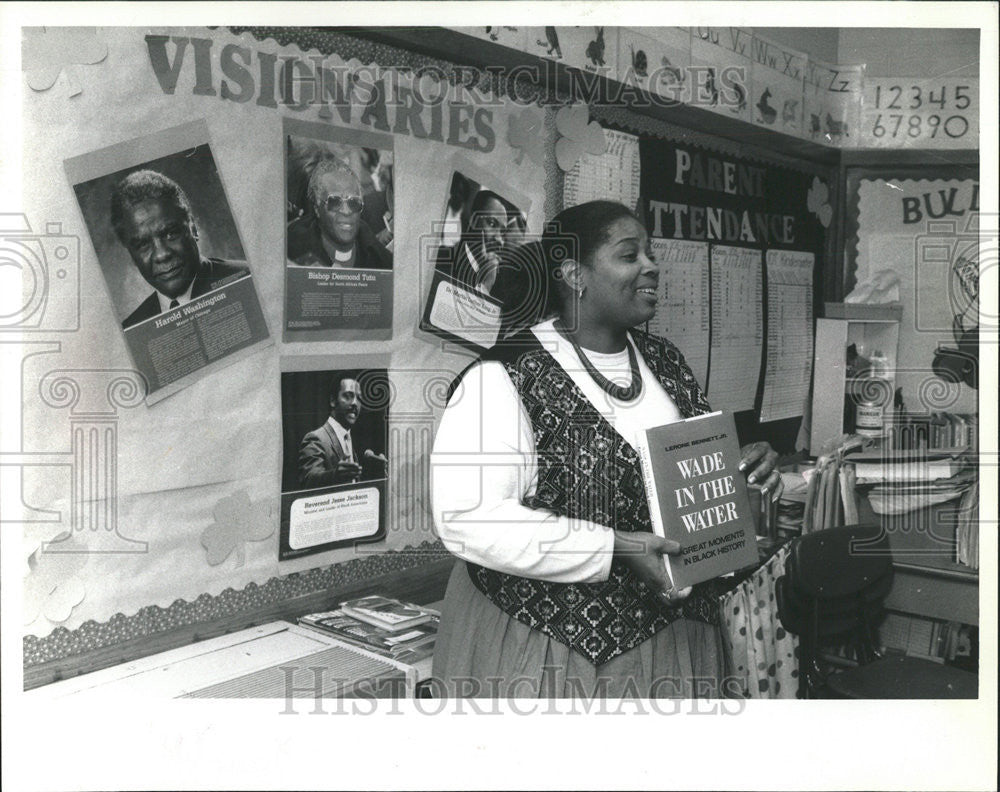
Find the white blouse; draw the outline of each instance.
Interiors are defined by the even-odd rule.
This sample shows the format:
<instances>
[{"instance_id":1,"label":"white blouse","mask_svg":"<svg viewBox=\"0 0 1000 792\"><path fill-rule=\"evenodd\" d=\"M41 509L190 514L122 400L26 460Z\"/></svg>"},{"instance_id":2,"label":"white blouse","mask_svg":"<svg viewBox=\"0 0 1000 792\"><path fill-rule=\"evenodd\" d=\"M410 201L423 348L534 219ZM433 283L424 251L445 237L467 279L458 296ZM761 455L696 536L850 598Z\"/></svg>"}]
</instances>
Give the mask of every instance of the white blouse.
<instances>
[{"instance_id":1,"label":"white blouse","mask_svg":"<svg viewBox=\"0 0 1000 792\"><path fill-rule=\"evenodd\" d=\"M462 559L506 573L555 582L598 582L608 579L614 544L613 528L524 506L521 501L536 491L538 471L532 427L513 383L500 362L479 362L469 369L447 406L436 435L431 460L432 499L436 529L447 549ZM644 388L633 402L618 402L603 390L584 369L572 346L557 334L550 319L532 328L533 333L609 423L632 446L639 431L681 419L681 414L636 350ZM631 379L627 351L605 354L584 350L592 365L611 381L627 387Z\"/></svg>"}]
</instances>

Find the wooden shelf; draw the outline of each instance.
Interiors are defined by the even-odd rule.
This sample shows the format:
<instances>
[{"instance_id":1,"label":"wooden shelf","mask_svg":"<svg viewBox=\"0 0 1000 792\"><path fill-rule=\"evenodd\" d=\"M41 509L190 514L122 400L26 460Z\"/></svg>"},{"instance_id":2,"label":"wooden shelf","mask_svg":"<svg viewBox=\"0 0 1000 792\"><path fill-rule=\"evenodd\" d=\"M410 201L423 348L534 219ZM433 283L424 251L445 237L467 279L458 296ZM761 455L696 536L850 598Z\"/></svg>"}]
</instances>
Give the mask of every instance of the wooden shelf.
<instances>
[{"instance_id":1,"label":"wooden shelf","mask_svg":"<svg viewBox=\"0 0 1000 792\"><path fill-rule=\"evenodd\" d=\"M940 561L935 564L924 564L898 561L894 560L893 565L897 570L934 577L952 580L960 582L978 584L979 576L978 571L957 563L948 561Z\"/></svg>"},{"instance_id":2,"label":"wooden shelf","mask_svg":"<svg viewBox=\"0 0 1000 792\"><path fill-rule=\"evenodd\" d=\"M947 166L966 166L978 170L980 155L979 149L950 150L924 149L846 149L841 151L841 162L846 167L865 167L918 168L923 172L936 165Z\"/></svg>"},{"instance_id":3,"label":"wooden shelf","mask_svg":"<svg viewBox=\"0 0 1000 792\"><path fill-rule=\"evenodd\" d=\"M756 146L825 165L848 167L890 167L967 166L978 170L979 149L948 150L930 149L841 149L825 146L688 105L663 106L663 98L625 104L633 112L695 131L725 138L741 144ZM392 27L388 28L338 28L341 32L439 59L483 69L487 67L503 71L519 67L537 71L546 86L562 95L571 94L574 86L583 86L587 98L600 103L622 104L614 100L623 85L615 79L588 73L564 64L451 30L435 27ZM644 98L649 95L635 87L634 91Z\"/></svg>"},{"instance_id":4,"label":"wooden shelf","mask_svg":"<svg viewBox=\"0 0 1000 792\"><path fill-rule=\"evenodd\" d=\"M978 604L979 584L978 575L973 571L959 572L955 570L936 569L909 563L894 562L894 575L892 587L885 601L886 608L895 611L924 617L973 625L979 625L979 609Z\"/></svg>"},{"instance_id":5,"label":"wooden shelf","mask_svg":"<svg viewBox=\"0 0 1000 792\"><path fill-rule=\"evenodd\" d=\"M574 95L574 87L586 92L586 98L594 102L623 106L615 97L621 93L622 84L611 78L593 74L556 62L443 28L423 27L395 27L391 28L352 28L340 30L351 35L463 65L507 71L516 68L537 71L544 86L563 96ZM836 166L840 160L839 150L780 133L689 105L664 106L662 98L625 103L632 112L699 132L725 138L742 145L750 145L829 166ZM645 98L649 95L637 87L634 92Z\"/></svg>"},{"instance_id":6,"label":"wooden shelf","mask_svg":"<svg viewBox=\"0 0 1000 792\"><path fill-rule=\"evenodd\" d=\"M633 112L703 133L726 138L738 143L757 146L826 165L848 167L911 167L915 168L965 166L978 171L980 154L978 149L839 149L825 146L687 105L663 106L660 100L627 104ZM617 80L588 73L566 65L448 29L433 27L394 27L390 28L338 28L341 32L415 52L438 59L479 68L489 67L504 70L520 67L537 70L547 86L565 94L569 94L574 84L586 86L587 97L599 102L613 103L621 85ZM641 95L647 95L640 89L634 89Z\"/></svg>"}]
</instances>

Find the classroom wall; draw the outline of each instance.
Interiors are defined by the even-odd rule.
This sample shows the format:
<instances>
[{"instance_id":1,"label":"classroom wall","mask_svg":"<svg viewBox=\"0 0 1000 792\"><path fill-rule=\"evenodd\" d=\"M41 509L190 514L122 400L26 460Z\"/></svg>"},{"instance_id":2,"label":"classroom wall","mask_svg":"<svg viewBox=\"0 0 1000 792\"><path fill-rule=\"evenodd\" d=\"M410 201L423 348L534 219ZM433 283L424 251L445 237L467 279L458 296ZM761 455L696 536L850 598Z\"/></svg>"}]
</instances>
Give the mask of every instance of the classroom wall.
<instances>
[{"instance_id":1,"label":"classroom wall","mask_svg":"<svg viewBox=\"0 0 1000 792\"><path fill-rule=\"evenodd\" d=\"M844 28L839 30L837 37L837 56L840 63L866 63L866 76L877 77L979 76L979 31L966 29L876 29Z\"/></svg>"},{"instance_id":2,"label":"classroom wall","mask_svg":"<svg viewBox=\"0 0 1000 792\"><path fill-rule=\"evenodd\" d=\"M899 384L903 389L906 409L919 413L943 410L954 412L976 412L979 393L965 384L946 385L929 371L937 346L956 347L951 327L952 316L961 306L954 296L954 286L949 284L947 268L932 271L920 257L920 244L925 241L916 224L901 230L891 207L897 207L903 196L920 196L927 191L956 188L959 195L968 195L974 182L963 171L961 179L924 182L870 179L862 188L859 203L854 195L847 195L846 215L860 211L861 228L859 232L856 279L862 280L878 269L893 268L900 274L900 300L904 307L899 344ZM841 63L866 63L866 77L954 77L979 77L979 30L969 29L867 29L845 28L838 31L837 53ZM959 248L966 219L959 216ZM971 200L967 196L964 204L956 208L963 215ZM891 169L878 175L892 177Z\"/></svg>"},{"instance_id":3,"label":"classroom wall","mask_svg":"<svg viewBox=\"0 0 1000 792\"><path fill-rule=\"evenodd\" d=\"M804 52L812 58L834 64L838 62L839 29L831 27L799 28L753 27L754 32L790 48Z\"/></svg>"},{"instance_id":4,"label":"classroom wall","mask_svg":"<svg viewBox=\"0 0 1000 792\"><path fill-rule=\"evenodd\" d=\"M417 257L397 262L392 340L306 344L281 341L284 247L282 120L294 112L220 100L192 92L193 65L186 63L176 94L166 95L150 70L142 30L116 28L100 31L109 53L106 62L80 74L82 92L70 98L61 82L50 92L24 91L24 127L47 130L25 144L25 170L31 173L24 210L36 230L58 220L64 233L80 239L79 330L59 337L59 345L29 356L21 369L27 451L50 455L58 464L36 465L23 476L24 501L44 516L25 530L26 598L37 606L25 619L25 634L45 638L59 626L74 630L89 621L103 623L153 605L165 610L181 599L191 602L265 587L273 578L355 559L358 554L350 547L278 564L276 514L282 454L279 393L280 374L290 358L316 356L384 357L398 393L394 414L412 421L426 444L392 469L392 532L376 550L402 550L433 538L427 495L426 442L441 411L440 391L469 362L470 354L416 331L432 268ZM73 552L49 563L37 554L42 544L73 530L70 445L77 404L35 396L52 372L120 372L131 367L96 254L62 166L62 159L203 117L275 344L154 405L132 404L114 414L118 458L116 513L119 532L142 545L131 554ZM495 109L496 148L475 163L529 197L528 228L540 229L560 180L553 179L554 113L507 103ZM408 209L397 216L398 250L418 250L421 235L441 218L451 167L468 154L439 142L396 135L396 200ZM876 62L879 74L898 75L880 34L824 28L760 28L758 32L792 48L835 63ZM967 33L943 47L937 31L926 31L926 45L904 47L905 31L892 50L926 50L939 41L930 69L960 68L964 50L976 48ZM512 118L537 117L549 171L511 144L506 132ZM212 57L218 59L223 44L241 44L256 52L307 52L269 39L197 29L169 32L215 39ZM221 561L211 559L209 541L222 530L261 524L232 537L236 551ZM367 42L355 42L351 54L369 64L378 56ZM105 79L113 69L134 75L125 81ZM109 123L108 108L130 108ZM71 581L74 586L52 587L52 580Z\"/></svg>"},{"instance_id":5,"label":"classroom wall","mask_svg":"<svg viewBox=\"0 0 1000 792\"><path fill-rule=\"evenodd\" d=\"M979 75L979 31L973 29L906 28L844 28L826 27L804 28L755 27L754 32L791 48L807 53L810 57L832 63L849 64L866 63L866 75L873 77L914 77L944 75L973 77Z\"/></svg>"}]
</instances>

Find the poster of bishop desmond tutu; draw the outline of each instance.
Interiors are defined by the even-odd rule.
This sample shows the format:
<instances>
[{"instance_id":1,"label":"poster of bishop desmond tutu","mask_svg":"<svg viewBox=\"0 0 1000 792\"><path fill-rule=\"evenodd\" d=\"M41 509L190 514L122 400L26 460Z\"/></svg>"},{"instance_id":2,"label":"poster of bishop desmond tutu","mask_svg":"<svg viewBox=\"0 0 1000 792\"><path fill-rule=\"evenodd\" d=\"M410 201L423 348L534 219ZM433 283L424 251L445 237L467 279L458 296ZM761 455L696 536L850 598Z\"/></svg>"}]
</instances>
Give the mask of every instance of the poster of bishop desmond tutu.
<instances>
[{"instance_id":1,"label":"poster of bishop desmond tutu","mask_svg":"<svg viewBox=\"0 0 1000 792\"><path fill-rule=\"evenodd\" d=\"M393 302L394 198L393 183L393 149L392 136L285 118L286 214L285 324L283 338L287 341L384 340L391 337Z\"/></svg>"}]
</instances>

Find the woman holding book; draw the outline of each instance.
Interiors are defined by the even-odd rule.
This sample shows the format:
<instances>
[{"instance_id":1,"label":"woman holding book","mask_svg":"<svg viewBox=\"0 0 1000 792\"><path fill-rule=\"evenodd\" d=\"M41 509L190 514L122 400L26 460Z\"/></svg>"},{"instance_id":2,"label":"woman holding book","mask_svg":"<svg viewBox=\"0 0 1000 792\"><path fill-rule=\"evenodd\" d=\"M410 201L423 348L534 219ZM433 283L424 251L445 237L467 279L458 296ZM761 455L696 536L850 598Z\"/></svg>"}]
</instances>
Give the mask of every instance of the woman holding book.
<instances>
[{"instance_id":1,"label":"woman holding book","mask_svg":"<svg viewBox=\"0 0 1000 792\"><path fill-rule=\"evenodd\" d=\"M535 248L551 317L510 337L466 370L450 399L435 440L432 474L435 523L445 546L460 558L449 583L434 661L434 676L457 696L721 696L726 667L714 581L677 592L671 587L661 556L679 552L677 544L652 534L647 500L635 447L638 432L711 410L681 353L669 342L634 329L654 316L659 272L649 254L646 230L629 209L613 202L593 201L560 212ZM740 469L773 498L780 488L774 452L766 442L744 447Z\"/></svg>"}]
</instances>

